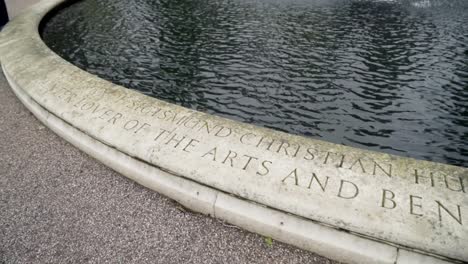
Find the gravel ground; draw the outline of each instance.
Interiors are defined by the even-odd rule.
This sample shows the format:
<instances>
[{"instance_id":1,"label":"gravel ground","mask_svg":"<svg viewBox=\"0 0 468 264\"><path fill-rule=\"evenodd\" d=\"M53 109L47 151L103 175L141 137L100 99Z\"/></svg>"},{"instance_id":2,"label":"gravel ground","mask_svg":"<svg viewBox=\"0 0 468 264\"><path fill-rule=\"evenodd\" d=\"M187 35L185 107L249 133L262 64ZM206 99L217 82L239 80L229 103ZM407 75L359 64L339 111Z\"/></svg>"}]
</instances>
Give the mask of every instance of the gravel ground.
<instances>
[{"instance_id":1,"label":"gravel ground","mask_svg":"<svg viewBox=\"0 0 468 264\"><path fill-rule=\"evenodd\" d=\"M131 181L96 161L57 136L42 124L23 106L10 89L4 77L0 73L0 263L163 263L337 263L316 255L276 241L271 245L261 236L247 232L207 216L186 211L175 202Z\"/></svg>"}]
</instances>

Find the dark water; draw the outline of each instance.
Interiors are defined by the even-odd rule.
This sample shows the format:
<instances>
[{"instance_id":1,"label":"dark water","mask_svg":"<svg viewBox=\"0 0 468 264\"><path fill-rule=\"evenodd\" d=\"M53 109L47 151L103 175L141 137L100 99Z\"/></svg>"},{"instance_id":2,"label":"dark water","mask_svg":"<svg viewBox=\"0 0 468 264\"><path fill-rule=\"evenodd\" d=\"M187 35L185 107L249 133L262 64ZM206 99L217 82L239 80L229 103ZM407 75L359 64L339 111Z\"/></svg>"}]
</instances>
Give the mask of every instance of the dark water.
<instances>
[{"instance_id":1,"label":"dark water","mask_svg":"<svg viewBox=\"0 0 468 264\"><path fill-rule=\"evenodd\" d=\"M254 124L352 146L468 167L468 0L421 1L260 0L86 0L77 3L61 11L46 24L43 34L45 41L54 51L78 66L111 81L161 99L198 110Z\"/></svg>"}]
</instances>

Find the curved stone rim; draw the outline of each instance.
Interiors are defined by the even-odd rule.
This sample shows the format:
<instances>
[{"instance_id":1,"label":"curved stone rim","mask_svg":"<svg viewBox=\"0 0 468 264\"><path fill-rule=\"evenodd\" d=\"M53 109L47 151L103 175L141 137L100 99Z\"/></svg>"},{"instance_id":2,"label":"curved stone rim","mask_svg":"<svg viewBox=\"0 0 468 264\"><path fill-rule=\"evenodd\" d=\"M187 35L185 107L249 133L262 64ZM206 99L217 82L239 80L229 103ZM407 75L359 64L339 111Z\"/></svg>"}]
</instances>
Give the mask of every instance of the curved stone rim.
<instances>
[{"instance_id":1,"label":"curved stone rim","mask_svg":"<svg viewBox=\"0 0 468 264\"><path fill-rule=\"evenodd\" d=\"M0 36L0 57L3 70L10 84L20 100L46 125L65 139L105 164L139 183L174 199L193 210L217 217L255 232L313 251L330 258L353 263L404 263L405 259L427 258L435 262L439 260L424 255L432 254L440 258L463 261L468 259L467 252L461 252L464 244L455 244L455 251L447 253L441 248L411 246L411 239L399 240L391 232L388 239L371 235L350 220L332 219L336 211L320 216L313 210L303 214L304 205L293 203L302 199L322 199L318 197L309 198L303 189L297 197L291 190L297 186L298 176L284 178L281 184L272 183L264 178L244 180L241 171L232 172L234 154L239 149L247 149L255 154L248 155L244 170L263 153L271 160L283 160L296 165L296 169L312 165L303 163L314 156L308 148L300 161L296 156L300 147L310 145L327 150L327 160L330 153L346 152L350 156L373 156L373 177L379 169L381 174L392 174L391 169L386 171L381 165L388 160L406 168L429 169L459 176L461 180L468 178L467 169L448 165L399 157L387 154L363 150L287 134L209 115L157 100L108 82L79 69L52 52L41 40L38 30L41 21L48 12L65 1L61 0L43 0L16 18L5 27ZM175 153L182 137L187 139L182 150L188 152L203 140L213 142L220 146L238 147L235 152L230 150L224 160L207 166L208 170L196 171L188 158L179 158L181 153ZM174 129L181 129L183 133L177 137L173 135L165 144L158 143L148 147L143 139L155 141L171 131L160 128L158 134L150 134L153 124L149 120L155 120L162 122L173 119ZM363 170L360 176L353 170L343 172L343 160L331 169L314 160L311 164L332 175L349 179L346 174L363 177L366 168L360 158L352 165ZM239 144L239 135L241 143L255 136L280 144L276 152L269 149L259 150L252 146ZM265 176L271 161L264 158L253 173L257 176ZM119 130L113 127L124 114L135 118L127 120ZM90 101L74 108L70 104L78 96ZM465 194L448 193L457 196L464 207L468 202ZM409 178L402 177L396 187L407 185ZM208 176L212 173L231 176L221 179ZM157 111L165 115L161 118L147 117ZM210 152L205 152L216 162L217 150ZM194 122L197 131L186 127L189 121ZM436 197L447 197L447 192L437 191ZM163 148L170 143L177 145L169 151ZM238 141L225 139L235 133ZM339 186L339 195L346 181L342 179ZM298 144L297 152L293 155L292 144ZM465 227L460 242L467 240ZM249 185L264 188L269 190L254 190ZM293 182L292 187L284 184L286 179ZM423 186L417 191L427 191L429 187ZM419 254L401 248L427 253ZM109 105L120 108L110 111ZM286 203L280 200L285 197L289 199ZM192 134L199 137L188 140ZM344 211L347 206L339 204ZM207 135L200 135L203 129ZM272 199L277 193L279 198ZM81 87L82 82L88 87ZM386 184L387 179L380 179ZM153 107L158 104L159 110Z\"/></svg>"}]
</instances>

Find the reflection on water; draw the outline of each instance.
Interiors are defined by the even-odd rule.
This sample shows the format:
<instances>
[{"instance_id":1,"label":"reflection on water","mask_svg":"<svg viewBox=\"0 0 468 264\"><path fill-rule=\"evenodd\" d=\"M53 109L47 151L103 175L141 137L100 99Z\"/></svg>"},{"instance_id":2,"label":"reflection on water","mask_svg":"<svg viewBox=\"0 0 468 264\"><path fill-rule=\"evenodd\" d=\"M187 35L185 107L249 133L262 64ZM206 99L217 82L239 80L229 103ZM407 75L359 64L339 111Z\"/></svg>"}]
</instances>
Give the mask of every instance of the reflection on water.
<instances>
[{"instance_id":1,"label":"reflection on water","mask_svg":"<svg viewBox=\"0 0 468 264\"><path fill-rule=\"evenodd\" d=\"M308 0L84 0L61 11L48 22L43 33L44 40L54 51L83 69L119 84L158 98L202 111L246 122L342 144L464 166L468 166L468 9L468 1L398 0L376 1Z\"/></svg>"}]
</instances>

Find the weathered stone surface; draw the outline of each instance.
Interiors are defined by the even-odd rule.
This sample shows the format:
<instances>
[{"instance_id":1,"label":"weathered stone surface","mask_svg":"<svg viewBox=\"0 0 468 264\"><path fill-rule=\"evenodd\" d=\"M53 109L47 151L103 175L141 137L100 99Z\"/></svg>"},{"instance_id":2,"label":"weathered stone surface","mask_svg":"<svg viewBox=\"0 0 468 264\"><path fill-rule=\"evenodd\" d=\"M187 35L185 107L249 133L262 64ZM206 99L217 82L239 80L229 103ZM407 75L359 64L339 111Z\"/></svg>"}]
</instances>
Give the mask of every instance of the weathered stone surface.
<instances>
[{"instance_id":1,"label":"weathered stone surface","mask_svg":"<svg viewBox=\"0 0 468 264\"><path fill-rule=\"evenodd\" d=\"M451 263L438 259L434 258L430 256L418 254L416 253L401 249L399 252L398 257L396 264L446 264Z\"/></svg>"},{"instance_id":2,"label":"weathered stone surface","mask_svg":"<svg viewBox=\"0 0 468 264\"><path fill-rule=\"evenodd\" d=\"M28 6L38 2L40 0L5 0L5 3L6 5L9 18L11 19L18 15L24 8Z\"/></svg>"},{"instance_id":3,"label":"weathered stone surface","mask_svg":"<svg viewBox=\"0 0 468 264\"><path fill-rule=\"evenodd\" d=\"M40 105L55 115L94 138L122 152L174 174L246 199L328 225L373 238L460 260L468 261L468 169L363 150L297 136L236 122L173 105L118 86L78 69L59 57L47 48L38 35L37 26L43 14L59 1L49 0L36 5L35 11L20 16L3 30L0 37L0 59L6 73Z\"/></svg>"}]
</instances>

